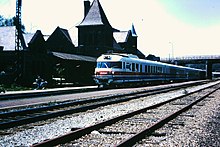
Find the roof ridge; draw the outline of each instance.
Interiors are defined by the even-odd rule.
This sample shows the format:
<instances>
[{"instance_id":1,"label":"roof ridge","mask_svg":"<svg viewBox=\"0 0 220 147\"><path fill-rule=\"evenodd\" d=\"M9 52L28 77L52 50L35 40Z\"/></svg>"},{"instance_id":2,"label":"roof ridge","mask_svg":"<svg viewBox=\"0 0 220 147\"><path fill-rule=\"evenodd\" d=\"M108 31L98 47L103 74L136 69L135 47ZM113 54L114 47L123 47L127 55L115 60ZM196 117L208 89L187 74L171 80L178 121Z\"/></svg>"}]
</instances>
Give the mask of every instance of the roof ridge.
<instances>
[{"instance_id":1,"label":"roof ridge","mask_svg":"<svg viewBox=\"0 0 220 147\"><path fill-rule=\"evenodd\" d=\"M44 39L43 36L42 32L39 30L37 30L34 34L30 41L29 42L30 44L34 42L39 36L42 36L43 40ZM45 41L46 40L44 40L44 41Z\"/></svg>"},{"instance_id":2,"label":"roof ridge","mask_svg":"<svg viewBox=\"0 0 220 147\"><path fill-rule=\"evenodd\" d=\"M132 25L131 32L133 37L137 37L137 34L134 27L134 26L133 22Z\"/></svg>"},{"instance_id":3,"label":"roof ridge","mask_svg":"<svg viewBox=\"0 0 220 147\"><path fill-rule=\"evenodd\" d=\"M83 26L98 25L106 25L111 26L108 20L100 3L99 0L94 0L87 14L82 21L78 26Z\"/></svg>"},{"instance_id":4,"label":"roof ridge","mask_svg":"<svg viewBox=\"0 0 220 147\"><path fill-rule=\"evenodd\" d=\"M67 29L61 28L59 27L61 31L66 37L71 43L72 41L72 40Z\"/></svg>"}]
</instances>

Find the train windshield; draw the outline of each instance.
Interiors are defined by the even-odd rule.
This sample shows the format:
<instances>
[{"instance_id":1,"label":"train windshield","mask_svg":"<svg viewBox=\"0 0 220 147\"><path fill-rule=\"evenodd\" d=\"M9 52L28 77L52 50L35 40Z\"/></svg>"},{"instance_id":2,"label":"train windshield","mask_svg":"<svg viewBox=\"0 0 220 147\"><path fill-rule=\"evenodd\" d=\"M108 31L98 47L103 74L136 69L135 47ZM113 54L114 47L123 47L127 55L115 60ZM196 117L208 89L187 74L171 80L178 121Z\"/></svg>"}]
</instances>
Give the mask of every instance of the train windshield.
<instances>
[{"instance_id":1,"label":"train windshield","mask_svg":"<svg viewBox=\"0 0 220 147\"><path fill-rule=\"evenodd\" d=\"M122 62L97 62L97 64L96 68L122 68Z\"/></svg>"}]
</instances>

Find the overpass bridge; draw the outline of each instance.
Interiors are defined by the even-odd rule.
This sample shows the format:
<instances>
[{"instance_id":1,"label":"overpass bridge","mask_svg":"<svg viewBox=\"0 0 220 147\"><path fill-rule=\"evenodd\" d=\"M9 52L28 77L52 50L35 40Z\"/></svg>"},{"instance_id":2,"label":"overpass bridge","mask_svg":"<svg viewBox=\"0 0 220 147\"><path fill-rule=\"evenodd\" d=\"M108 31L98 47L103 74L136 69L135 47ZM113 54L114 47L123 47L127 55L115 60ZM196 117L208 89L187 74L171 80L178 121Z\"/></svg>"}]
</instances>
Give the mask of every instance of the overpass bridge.
<instances>
[{"instance_id":1,"label":"overpass bridge","mask_svg":"<svg viewBox=\"0 0 220 147\"><path fill-rule=\"evenodd\" d=\"M212 78L213 65L219 63L220 65L220 55L206 55L202 56L187 56L171 58L161 58L161 62L169 63L177 65L187 66L189 64L195 64L200 65L198 64L203 64L205 65L206 75L207 78L210 79ZM219 71L220 71L220 67L219 69L216 70Z\"/></svg>"}]
</instances>

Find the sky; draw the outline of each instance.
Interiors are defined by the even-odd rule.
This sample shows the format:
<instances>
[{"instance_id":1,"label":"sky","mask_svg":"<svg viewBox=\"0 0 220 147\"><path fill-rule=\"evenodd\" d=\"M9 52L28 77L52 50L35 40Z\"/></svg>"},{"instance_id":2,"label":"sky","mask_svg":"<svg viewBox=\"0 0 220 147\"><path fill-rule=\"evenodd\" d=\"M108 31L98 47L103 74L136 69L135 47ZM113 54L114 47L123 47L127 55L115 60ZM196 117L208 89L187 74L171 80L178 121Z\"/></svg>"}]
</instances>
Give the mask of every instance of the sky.
<instances>
[{"instance_id":1,"label":"sky","mask_svg":"<svg viewBox=\"0 0 220 147\"><path fill-rule=\"evenodd\" d=\"M146 55L153 54L157 56L169 58L170 57L190 56L197 55L220 55L220 0L99 0L112 27L124 31L131 29L132 23L134 24L138 38L138 49ZM25 26L27 32L36 32L36 30L41 30L44 35L49 35L54 31L57 26L59 26L68 30L73 28L83 20L84 10L83 0L22 0L22 22ZM15 14L16 0L0 0L0 15L7 17L13 17Z\"/></svg>"}]
</instances>

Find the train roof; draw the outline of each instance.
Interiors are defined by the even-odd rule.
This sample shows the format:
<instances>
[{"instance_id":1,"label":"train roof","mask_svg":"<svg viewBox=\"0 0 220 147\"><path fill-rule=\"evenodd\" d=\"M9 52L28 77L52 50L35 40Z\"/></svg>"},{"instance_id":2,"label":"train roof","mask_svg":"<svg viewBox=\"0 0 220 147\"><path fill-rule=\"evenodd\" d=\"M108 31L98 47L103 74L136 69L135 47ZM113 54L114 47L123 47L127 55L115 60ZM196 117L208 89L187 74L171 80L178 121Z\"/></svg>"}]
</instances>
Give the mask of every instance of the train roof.
<instances>
[{"instance_id":1,"label":"train roof","mask_svg":"<svg viewBox=\"0 0 220 147\"><path fill-rule=\"evenodd\" d=\"M116 53L112 53L110 54L104 54L97 58L97 62L103 62L101 61L105 62L108 61L112 62L121 61L126 61L126 62L128 61L137 63L139 62L144 63L148 63L153 65L162 66L167 66L177 68L190 69L192 70L203 71L205 70L199 69L188 67L176 65L165 63L160 62L156 61L154 61L143 59L139 59L136 55L130 54L124 54Z\"/></svg>"}]
</instances>

